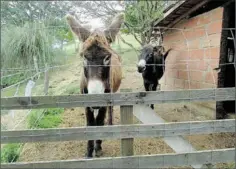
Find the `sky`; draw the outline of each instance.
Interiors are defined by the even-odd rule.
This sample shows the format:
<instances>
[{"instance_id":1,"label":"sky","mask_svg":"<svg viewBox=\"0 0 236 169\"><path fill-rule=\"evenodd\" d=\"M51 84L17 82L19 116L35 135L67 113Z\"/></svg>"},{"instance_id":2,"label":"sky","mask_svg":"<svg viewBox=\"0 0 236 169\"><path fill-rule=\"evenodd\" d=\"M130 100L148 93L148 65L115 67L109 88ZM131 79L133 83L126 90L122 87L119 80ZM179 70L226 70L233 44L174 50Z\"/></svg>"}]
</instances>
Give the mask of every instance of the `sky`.
<instances>
[{"instance_id":1,"label":"sky","mask_svg":"<svg viewBox=\"0 0 236 169\"><path fill-rule=\"evenodd\" d=\"M102 19L96 18L93 19L92 18L88 24L91 25L93 29L98 28L100 28L104 26L104 25L101 20Z\"/></svg>"},{"instance_id":2,"label":"sky","mask_svg":"<svg viewBox=\"0 0 236 169\"><path fill-rule=\"evenodd\" d=\"M87 25L91 25L92 29L99 28L103 27L104 25L101 19L99 18L94 18L92 19L86 20L86 19L83 21L89 22L85 25L89 24ZM114 6L113 6L115 9L120 10L124 9L124 6L118 5L118 4ZM115 4L118 2L116 1L112 2L114 1L109 1L106 3L115 3ZM84 17L82 16L81 16L82 18Z\"/></svg>"}]
</instances>

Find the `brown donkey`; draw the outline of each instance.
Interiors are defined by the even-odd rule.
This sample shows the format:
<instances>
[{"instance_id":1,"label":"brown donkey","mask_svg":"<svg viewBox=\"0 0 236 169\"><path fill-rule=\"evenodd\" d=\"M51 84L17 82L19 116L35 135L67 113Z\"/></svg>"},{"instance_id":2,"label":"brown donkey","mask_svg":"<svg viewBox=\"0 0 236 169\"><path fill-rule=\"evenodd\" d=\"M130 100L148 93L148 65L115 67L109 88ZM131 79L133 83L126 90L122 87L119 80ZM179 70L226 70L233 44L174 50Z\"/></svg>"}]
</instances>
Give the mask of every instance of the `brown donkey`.
<instances>
[{"instance_id":1,"label":"brown donkey","mask_svg":"<svg viewBox=\"0 0 236 169\"><path fill-rule=\"evenodd\" d=\"M115 16L111 24L105 31L95 30L91 32L85 28L80 25L73 16L69 15L67 17L67 21L71 28L74 33L78 36L79 40L83 42L82 47L82 51L79 56L83 57L84 64L82 72L82 76L80 86L80 90L82 94L92 94L113 93L117 92L121 83L122 75L121 64L121 60L120 56L116 54L110 46L110 43L114 42L116 36L119 31L121 26L124 21L124 14L120 14ZM86 114L87 126L103 126L106 114L107 107L86 107L85 110ZM93 157L93 152L95 148L95 156L102 156L102 140L97 140L94 148L94 140L88 140L87 147L87 157ZM112 126L112 116L113 108L111 105L108 109L108 123ZM95 111L99 111L97 115L95 115Z\"/></svg>"}]
</instances>

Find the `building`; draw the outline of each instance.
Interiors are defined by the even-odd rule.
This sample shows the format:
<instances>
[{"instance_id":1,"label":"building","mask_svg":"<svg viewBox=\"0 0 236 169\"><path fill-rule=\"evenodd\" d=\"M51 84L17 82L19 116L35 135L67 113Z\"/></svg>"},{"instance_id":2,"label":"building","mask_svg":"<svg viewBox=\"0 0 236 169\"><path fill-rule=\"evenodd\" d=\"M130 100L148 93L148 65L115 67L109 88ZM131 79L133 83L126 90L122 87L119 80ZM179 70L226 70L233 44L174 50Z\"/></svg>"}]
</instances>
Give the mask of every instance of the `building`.
<instances>
[{"instance_id":1,"label":"building","mask_svg":"<svg viewBox=\"0 0 236 169\"><path fill-rule=\"evenodd\" d=\"M235 59L235 49L234 45L235 29L235 0L186 0L184 1L179 1L176 3L164 13L164 17L154 22L155 30L161 30L163 37L163 44L166 49L170 48L174 49L170 53L166 61L166 71L161 81L161 90L186 89L192 89L224 87L235 87L235 69L233 64ZM217 102L217 118L225 118L226 112L235 112L235 101L228 101L226 102Z\"/></svg>"}]
</instances>

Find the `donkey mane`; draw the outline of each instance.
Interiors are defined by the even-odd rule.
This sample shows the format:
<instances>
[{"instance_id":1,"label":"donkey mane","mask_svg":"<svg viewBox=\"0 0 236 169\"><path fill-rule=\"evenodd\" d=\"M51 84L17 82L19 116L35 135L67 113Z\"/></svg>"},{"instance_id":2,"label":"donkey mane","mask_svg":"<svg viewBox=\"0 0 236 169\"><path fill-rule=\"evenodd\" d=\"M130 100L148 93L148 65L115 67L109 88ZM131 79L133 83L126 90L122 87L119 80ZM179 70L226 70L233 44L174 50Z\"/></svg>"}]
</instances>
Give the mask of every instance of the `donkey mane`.
<instances>
[{"instance_id":1,"label":"donkey mane","mask_svg":"<svg viewBox=\"0 0 236 169\"><path fill-rule=\"evenodd\" d=\"M99 30L94 30L96 31L92 33L90 37L88 37L88 39L83 43L82 50L80 53L80 56L84 56L84 55L88 49L94 46L97 46L111 54L111 57L118 57L121 62L121 58L120 55L118 55L115 51L111 49L110 45L104 34L104 33Z\"/></svg>"}]
</instances>

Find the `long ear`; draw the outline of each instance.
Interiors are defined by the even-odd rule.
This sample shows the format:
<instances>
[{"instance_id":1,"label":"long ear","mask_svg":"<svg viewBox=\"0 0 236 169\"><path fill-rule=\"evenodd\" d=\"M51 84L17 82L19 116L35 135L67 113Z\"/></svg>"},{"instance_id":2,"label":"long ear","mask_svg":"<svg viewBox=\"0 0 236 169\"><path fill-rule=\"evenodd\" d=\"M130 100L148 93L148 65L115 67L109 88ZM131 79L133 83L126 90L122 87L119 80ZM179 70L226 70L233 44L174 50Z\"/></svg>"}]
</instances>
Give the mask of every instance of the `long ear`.
<instances>
[{"instance_id":1,"label":"long ear","mask_svg":"<svg viewBox=\"0 0 236 169\"><path fill-rule=\"evenodd\" d=\"M167 50L163 57L164 57L164 59L165 61L169 53L172 49L173 48L171 48Z\"/></svg>"},{"instance_id":2,"label":"long ear","mask_svg":"<svg viewBox=\"0 0 236 169\"><path fill-rule=\"evenodd\" d=\"M164 55L165 53L165 49L162 45L159 50L160 53Z\"/></svg>"},{"instance_id":3,"label":"long ear","mask_svg":"<svg viewBox=\"0 0 236 169\"><path fill-rule=\"evenodd\" d=\"M78 36L79 40L84 42L89 36L90 35L90 31L80 25L76 19L71 15L67 15L66 18L69 25L72 31Z\"/></svg>"},{"instance_id":4,"label":"long ear","mask_svg":"<svg viewBox=\"0 0 236 169\"><path fill-rule=\"evenodd\" d=\"M123 24L125 15L123 14L125 13L121 13L117 15L113 18L113 20L111 24L110 24L109 28L104 31L105 33L106 38L108 39L109 43L111 43L115 41L116 36L120 29L122 24Z\"/></svg>"}]
</instances>

